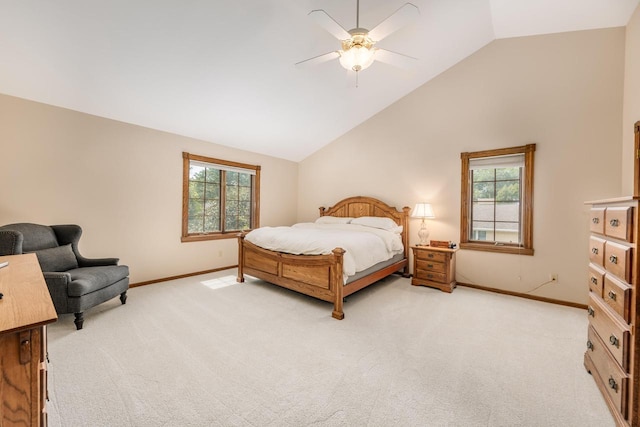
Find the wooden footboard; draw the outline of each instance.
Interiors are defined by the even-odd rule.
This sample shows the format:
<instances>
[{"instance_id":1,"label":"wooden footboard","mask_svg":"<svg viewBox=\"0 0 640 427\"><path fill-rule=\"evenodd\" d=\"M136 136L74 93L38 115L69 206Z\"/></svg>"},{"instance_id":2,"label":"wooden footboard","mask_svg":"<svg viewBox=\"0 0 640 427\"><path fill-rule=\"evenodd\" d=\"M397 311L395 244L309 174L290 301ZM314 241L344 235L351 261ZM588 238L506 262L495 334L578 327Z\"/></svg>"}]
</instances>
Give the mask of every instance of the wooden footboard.
<instances>
[{"instance_id":1,"label":"wooden footboard","mask_svg":"<svg viewBox=\"0 0 640 427\"><path fill-rule=\"evenodd\" d=\"M332 254L326 255L295 255L266 250L246 241L244 233L239 236L238 246L239 250L238 282L244 282L244 273L280 286L326 301L334 303L333 317L337 319L344 319L343 307L343 258L344 250L340 248L334 249Z\"/></svg>"},{"instance_id":2,"label":"wooden footboard","mask_svg":"<svg viewBox=\"0 0 640 427\"><path fill-rule=\"evenodd\" d=\"M402 240L405 248L404 259L362 278L350 283L345 286L343 276L343 256L345 252L342 248L336 248L329 255L295 255L263 249L245 240L246 232L238 235L238 282L244 282L244 273L266 281L334 304L332 317L340 320L344 318L343 305L343 298L399 270L403 270L404 275L408 276L408 217L410 208L406 207L399 211L376 199L361 196L345 199L331 208L320 208L320 216L327 215L345 217L377 216L390 218L403 227Z\"/></svg>"}]
</instances>

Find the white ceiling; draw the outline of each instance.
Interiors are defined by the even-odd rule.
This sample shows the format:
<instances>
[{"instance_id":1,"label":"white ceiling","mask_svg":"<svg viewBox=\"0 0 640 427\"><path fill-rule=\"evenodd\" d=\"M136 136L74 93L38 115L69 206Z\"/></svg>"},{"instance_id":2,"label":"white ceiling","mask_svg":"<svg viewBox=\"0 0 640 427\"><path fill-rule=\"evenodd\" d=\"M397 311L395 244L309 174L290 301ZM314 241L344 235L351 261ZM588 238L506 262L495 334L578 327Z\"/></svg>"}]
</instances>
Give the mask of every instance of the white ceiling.
<instances>
[{"instance_id":1,"label":"white ceiling","mask_svg":"<svg viewBox=\"0 0 640 427\"><path fill-rule=\"evenodd\" d=\"M380 42L379 46L419 58L409 72L380 62L359 73L359 87L336 60L310 68L297 68L293 63L340 48L338 42L306 15L313 9L323 9L347 29L355 27L356 0L0 0L0 92L49 104L295 161L306 157L498 37L502 38L626 25L640 0L412 0L420 10L419 19ZM370 29L404 4L407 0L361 0L360 25Z\"/></svg>"}]
</instances>

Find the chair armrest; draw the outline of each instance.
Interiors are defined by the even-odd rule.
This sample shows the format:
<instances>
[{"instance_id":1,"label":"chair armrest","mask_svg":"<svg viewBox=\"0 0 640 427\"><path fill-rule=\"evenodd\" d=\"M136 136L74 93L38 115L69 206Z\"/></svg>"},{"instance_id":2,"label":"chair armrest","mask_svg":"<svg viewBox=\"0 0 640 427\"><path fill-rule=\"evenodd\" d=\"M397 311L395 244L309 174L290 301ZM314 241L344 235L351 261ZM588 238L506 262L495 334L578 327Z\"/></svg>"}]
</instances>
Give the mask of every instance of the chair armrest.
<instances>
[{"instance_id":1,"label":"chair armrest","mask_svg":"<svg viewBox=\"0 0 640 427\"><path fill-rule=\"evenodd\" d=\"M24 237L22 233L18 231L10 230L0 230L0 255L13 255L22 254L22 249Z\"/></svg>"},{"instance_id":2,"label":"chair armrest","mask_svg":"<svg viewBox=\"0 0 640 427\"><path fill-rule=\"evenodd\" d=\"M77 255L78 265L80 267L91 267L102 266L117 265L119 261L119 258L102 258L92 259L86 258L82 256Z\"/></svg>"},{"instance_id":3,"label":"chair armrest","mask_svg":"<svg viewBox=\"0 0 640 427\"><path fill-rule=\"evenodd\" d=\"M55 286L64 286L71 282L71 277L69 273L63 272L43 272L44 279L48 285Z\"/></svg>"}]
</instances>

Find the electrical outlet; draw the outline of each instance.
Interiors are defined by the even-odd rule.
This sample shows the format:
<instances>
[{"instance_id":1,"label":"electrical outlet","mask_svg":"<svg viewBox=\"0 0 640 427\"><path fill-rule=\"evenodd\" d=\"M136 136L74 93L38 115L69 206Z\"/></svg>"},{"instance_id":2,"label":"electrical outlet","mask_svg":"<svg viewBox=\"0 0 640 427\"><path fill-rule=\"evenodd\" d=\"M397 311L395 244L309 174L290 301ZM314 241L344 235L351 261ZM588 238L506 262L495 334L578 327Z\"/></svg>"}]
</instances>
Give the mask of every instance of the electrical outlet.
<instances>
[{"instance_id":1,"label":"electrical outlet","mask_svg":"<svg viewBox=\"0 0 640 427\"><path fill-rule=\"evenodd\" d=\"M550 274L549 279L552 282L558 282L558 274Z\"/></svg>"}]
</instances>

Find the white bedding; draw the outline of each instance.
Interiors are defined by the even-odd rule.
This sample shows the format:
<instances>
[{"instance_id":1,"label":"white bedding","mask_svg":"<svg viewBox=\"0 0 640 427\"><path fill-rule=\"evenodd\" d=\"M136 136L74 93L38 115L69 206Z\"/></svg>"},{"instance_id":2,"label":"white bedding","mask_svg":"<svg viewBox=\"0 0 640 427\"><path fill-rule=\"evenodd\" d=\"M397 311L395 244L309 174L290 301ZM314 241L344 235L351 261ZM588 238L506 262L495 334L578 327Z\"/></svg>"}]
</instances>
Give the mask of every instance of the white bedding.
<instances>
[{"instance_id":1,"label":"white bedding","mask_svg":"<svg viewBox=\"0 0 640 427\"><path fill-rule=\"evenodd\" d=\"M263 227L252 231L246 235L245 240L266 249L293 254L317 255L322 254L330 254L334 248L340 247L345 250L343 266L343 271L345 278L366 269L380 262L385 261L404 250L400 234L389 231L360 225L348 224L332 224L301 223L288 227Z\"/></svg>"}]
</instances>

